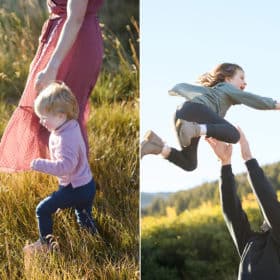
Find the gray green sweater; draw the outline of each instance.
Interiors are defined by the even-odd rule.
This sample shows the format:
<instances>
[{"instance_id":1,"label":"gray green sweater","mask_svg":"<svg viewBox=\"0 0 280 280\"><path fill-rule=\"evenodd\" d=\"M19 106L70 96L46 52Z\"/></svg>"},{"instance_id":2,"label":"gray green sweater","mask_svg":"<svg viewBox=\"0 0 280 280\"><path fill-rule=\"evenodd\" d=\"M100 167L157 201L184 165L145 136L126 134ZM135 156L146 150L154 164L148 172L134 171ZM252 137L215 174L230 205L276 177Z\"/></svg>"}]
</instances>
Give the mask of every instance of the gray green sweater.
<instances>
[{"instance_id":1,"label":"gray green sweater","mask_svg":"<svg viewBox=\"0 0 280 280\"><path fill-rule=\"evenodd\" d=\"M177 95L185 97L189 101L206 105L208 107L218 114L220 117L224 117L227 111L231 105L243 104L256 109L263 110L275 109L276 101L271 98L264 97L240 90L228 83L224 82L223 83L219 83L213 87L206 87L182 83L175 85L169 92L170 95Z\"/></svg>"}]
</instances>

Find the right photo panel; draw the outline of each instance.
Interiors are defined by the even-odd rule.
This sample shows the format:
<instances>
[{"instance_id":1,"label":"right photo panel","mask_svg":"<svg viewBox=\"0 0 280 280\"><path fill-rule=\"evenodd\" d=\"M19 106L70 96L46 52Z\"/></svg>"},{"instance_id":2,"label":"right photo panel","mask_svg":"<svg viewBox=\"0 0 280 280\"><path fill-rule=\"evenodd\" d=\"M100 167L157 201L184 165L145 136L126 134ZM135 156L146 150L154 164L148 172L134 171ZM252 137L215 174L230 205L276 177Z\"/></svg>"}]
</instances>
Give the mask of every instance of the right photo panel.
<instances>
[{"instance_id":1,"label":"right photo panel","mask_svg":"<svg viewBox=\"0 0 280 280\"><path fill-rule=\"evenodd\" d=\"M280 116L280 88L279 84L280 46L279 32L280 28L279 2L270 1L250 3L239 0L225 3L215 0L210 2L190 1L155 1L142 0L140 4L141 56L140 99L141 103L140 128L141 252L141 280L187 280L280 279L280 204L278 199L280 188L280 134L278 123Z\"/></svg>"}]
</instances>

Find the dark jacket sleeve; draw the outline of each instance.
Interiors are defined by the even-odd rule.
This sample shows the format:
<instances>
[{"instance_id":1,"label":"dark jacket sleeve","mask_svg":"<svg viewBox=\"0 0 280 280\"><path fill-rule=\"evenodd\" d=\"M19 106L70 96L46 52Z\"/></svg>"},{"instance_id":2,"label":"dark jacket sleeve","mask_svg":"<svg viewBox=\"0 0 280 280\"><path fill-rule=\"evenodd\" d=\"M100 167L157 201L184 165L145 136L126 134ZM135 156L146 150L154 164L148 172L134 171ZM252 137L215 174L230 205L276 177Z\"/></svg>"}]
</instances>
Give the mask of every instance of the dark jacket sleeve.
<instances>
[{"instance_id":1,"label":"dark jacket sleeve","mask_svg":"<svg viewBox=\"0 0 280 280\"><path fill-rule=\"evenodd\" d=\"M240 256L242 255L243 251L248 240L253 233L251 230L246 213L243 211L239 197L237 196L235 180L232 171L231 165L227 165L222 167L221 173L220 194L222 208L225 220L230 233Z\"/></svg>"},{"instance_id":2,"label":"dark jacket sleeve","mask_svg":"<svg viewBox=\"0 0 280 280\"><path fill-rule=\"evenodd\" d=\"M252 159L248 161L247 160L246 164L248 171L251 186L256 196L262 212L265 220L268 224L272 230L272 234L276 241L280 243L280 203L278 202L276 194L270 182L269 182L262 169L259 165L256 159Z\"/></svg>"}]
</instances>

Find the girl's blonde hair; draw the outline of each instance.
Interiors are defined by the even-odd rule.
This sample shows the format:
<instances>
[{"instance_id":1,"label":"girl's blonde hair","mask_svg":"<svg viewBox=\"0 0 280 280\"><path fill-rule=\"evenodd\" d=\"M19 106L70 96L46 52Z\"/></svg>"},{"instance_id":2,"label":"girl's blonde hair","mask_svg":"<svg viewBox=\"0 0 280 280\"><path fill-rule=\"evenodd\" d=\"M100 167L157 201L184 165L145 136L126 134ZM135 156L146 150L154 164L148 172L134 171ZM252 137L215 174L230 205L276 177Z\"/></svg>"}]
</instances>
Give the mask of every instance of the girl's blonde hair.
<instances>
[{"instance_id":1,"label":"girl's blonde hair","mask_svg":"<svg viewBox=\"0 0 280 280\"><path fill-rule=\"evenodd\" d=\"M211 87L221 82L225 82L226 77L227 78L232 78L235 74L237 70L239 70L243 71L243 70L239 65L230 63L222 63L217 66L210 72L208 72L202 75L198 78L198 83L203 85L204 86Z\"/></svg>"},{"instance_id":2,"label":"girl's blonde hair","mask_svg":"<svg viewBox=\"0 0 280 280\"><path fill-rule=\"evenodd\" d=\"M68 120L73 119L78 119L79 111L79 107L76 98L69 87L65 83L56 81L50 83L47 87L42 90L35 100L34 107L35 112L38 116L43 114L44 112L54 114L62 113L66 114Z\"/></svg>"}]
</instances>

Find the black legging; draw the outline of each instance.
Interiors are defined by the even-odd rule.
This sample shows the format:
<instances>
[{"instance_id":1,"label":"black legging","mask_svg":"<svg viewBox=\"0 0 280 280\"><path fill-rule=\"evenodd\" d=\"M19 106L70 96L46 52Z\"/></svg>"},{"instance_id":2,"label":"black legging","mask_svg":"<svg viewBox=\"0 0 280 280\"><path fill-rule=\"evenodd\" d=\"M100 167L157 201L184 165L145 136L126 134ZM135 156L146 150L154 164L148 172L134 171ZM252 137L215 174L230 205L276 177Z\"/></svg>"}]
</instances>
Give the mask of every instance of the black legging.
<instances>
[{"instance_id":1,"label":"black legging","mask_svg":"<svg viewBox=\"0 0 280 280\"><path fill-rule=\"evenodd\" d=\"M217 114L205 105L191 102L185 102L181 108L176 111L174 120L176 126L176 120L181 119L192 122L196 122L200 124L207 124L207 137L212 137L219 140L229 143L236 143L239 141L240 135L238 131L234 126L224 119ZM171 152L167 159L171 162L178 166L187 171L191 171L197 168L197 149L200 137L195 137L197 138L192 138L190 146L186 147L180 147L183 149L180 151L174 148L171 148Z\"/></svg>"}]
</instances>

